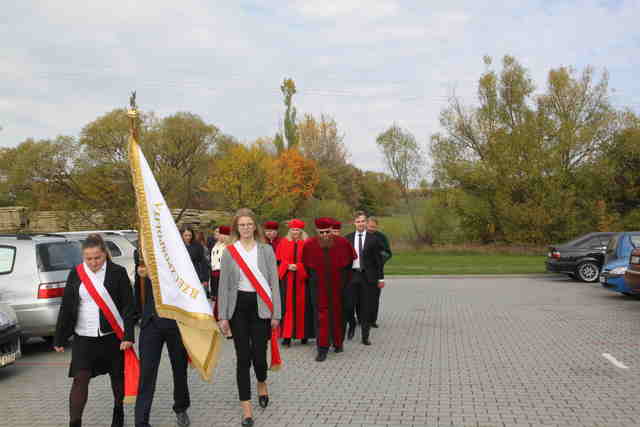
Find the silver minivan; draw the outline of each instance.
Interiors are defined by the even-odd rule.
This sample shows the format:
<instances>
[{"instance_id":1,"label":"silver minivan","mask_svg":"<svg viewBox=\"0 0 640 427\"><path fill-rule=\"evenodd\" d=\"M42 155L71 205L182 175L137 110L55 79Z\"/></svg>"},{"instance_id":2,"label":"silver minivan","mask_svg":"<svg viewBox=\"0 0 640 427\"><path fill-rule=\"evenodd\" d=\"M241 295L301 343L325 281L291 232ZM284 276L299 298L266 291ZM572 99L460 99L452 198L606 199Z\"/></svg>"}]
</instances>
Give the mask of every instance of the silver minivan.
<instances>
[{"instance_id":1,"label":"silver minivan","mask_svg":"<svg viewBox=\"0 0 640 427\"><path fill-rule=\"evenodd\" d=\"M132 284L135 272L134 253L136 248L130 240L118 231L109 231L101 230L99 231L65 232L54 233L63 236L71 240L77 240L82 244L89 234L100 234L103 238L111 256L113 262L122 266L126 269Z\"/></svg>"},{"instance_id":2,"label":"silver minivan","mask_svg":"<svg viewBox=\"0 0 640 427\"><path fill-rule=\"evenodd\" d=\"M14 309L25 338L39 336L51 341L54 334L59 310L66 282L70 269L82 262L80 242L57 235L49 234L0 234L0 301L9 304Z\"/></svg>"}]
</instances>

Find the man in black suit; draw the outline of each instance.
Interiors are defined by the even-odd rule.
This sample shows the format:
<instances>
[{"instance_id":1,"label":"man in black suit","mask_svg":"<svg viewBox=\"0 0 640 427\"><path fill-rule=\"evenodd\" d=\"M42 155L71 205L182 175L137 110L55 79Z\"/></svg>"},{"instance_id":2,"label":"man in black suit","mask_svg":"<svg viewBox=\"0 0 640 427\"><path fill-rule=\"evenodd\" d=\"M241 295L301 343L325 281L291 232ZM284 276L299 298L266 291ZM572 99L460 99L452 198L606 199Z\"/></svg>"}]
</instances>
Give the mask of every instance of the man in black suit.
<instances>
[{"instance_id":1,"label":"man in black suit","mask_svg":"<svg viewBox=\"0 0 640 427\"><path fill-rule=\"evenodd\" d=\"M359 210L354 216L354 223L356 231L347 235L347 239L354 247L358 257L353 263L351 280L346 291L346 320L349 324L348 337L352 337L355 325L354 312L354 307L359 306L358 317L360 321L362 342L365 345L372 345L369 337L373 310L377 293L375 289L384 287L384 278L382 253L384 249L383 243L378 236L367 231L367 215Z\"/></svg>"},{"instance_id":2,"label":"man in black suit","mask_svg":"<svg viewBox=\"0 0 640 427\"><path fill-rule=\"evenodd\" d=\"M176 414L178 427L185 427L191 424L186 411L190 405L187 373L188 361L187 353L182 341L179 329L175 320L159 317L156 310L151 281L148 276L144 262L135 251L134 256L136 266L135 289L135 299L140 319L140 326L141 330L139 339L140 367L140 378L138 394L135 407L135 427L150 427L149 419L163 346L166 342L172 368L174 385L174 402L173 409Z\"/></svg>"}]
</instances>

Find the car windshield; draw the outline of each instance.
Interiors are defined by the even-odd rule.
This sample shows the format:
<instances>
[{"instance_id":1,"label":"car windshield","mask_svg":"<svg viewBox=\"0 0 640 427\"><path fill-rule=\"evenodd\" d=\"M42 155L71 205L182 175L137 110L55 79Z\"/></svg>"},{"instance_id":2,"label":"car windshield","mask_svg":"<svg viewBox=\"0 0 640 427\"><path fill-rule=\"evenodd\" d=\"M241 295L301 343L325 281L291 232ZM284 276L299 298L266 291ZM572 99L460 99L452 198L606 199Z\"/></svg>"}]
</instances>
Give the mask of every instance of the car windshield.
<instances>
[{"instance_id":1,"label":"car windshield","mask_svg":"<svg viewBox=\"0 0 640 427\"><path fill-rule=\"evenodd\" d=\"M45 272L67 270L72 268L82 262L82 256L80 243L76 241L66 241L62 242L41 243L37 245L36 250L40 271Z\"/></svg>"}]
</instances>

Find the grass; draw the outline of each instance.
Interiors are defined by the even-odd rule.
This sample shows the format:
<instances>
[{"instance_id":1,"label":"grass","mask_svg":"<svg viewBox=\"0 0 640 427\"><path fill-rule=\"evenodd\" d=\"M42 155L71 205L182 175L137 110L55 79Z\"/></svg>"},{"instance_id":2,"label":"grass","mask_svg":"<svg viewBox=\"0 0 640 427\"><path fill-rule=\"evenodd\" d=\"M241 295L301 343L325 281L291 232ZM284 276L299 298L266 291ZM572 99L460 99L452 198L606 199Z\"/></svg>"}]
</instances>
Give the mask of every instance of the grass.
<instances>
[{"instance_id":1,"label":"grass","mask_svg":"<svg viewBox=\"0 0 640 427\"><path fill-rule=\"evenodd\" d=\"M537 274L545 272L544 256L528 255L493 254L469 252L400 252L394 254L392 259L385 266L385 275L451 275L474 274Z\"/></svg>"}]
</instances>

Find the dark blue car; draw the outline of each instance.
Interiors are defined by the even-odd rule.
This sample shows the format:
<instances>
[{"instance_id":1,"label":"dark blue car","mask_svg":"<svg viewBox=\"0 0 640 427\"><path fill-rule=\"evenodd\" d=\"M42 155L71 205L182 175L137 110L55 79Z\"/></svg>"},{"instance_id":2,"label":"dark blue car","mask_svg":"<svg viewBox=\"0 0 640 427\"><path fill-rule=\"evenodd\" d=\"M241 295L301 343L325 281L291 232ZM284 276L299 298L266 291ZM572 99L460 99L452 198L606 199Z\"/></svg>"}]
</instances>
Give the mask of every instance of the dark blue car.
<instances>
[{"instance_id":1,"label":"dark blue car","mask_svg":"<svg viewBox=\"0 0 640 427\"><path fill-rule=\"evenodd\" d=\"M629 262L629 257L632 250L640 246L640 232L623 232L615 235L609 240L605 254L605 258L600 277L601 284L606 289L626 295L632 295L631 290L625 282L625 275Z\"/></svg>"}]
</instances>

